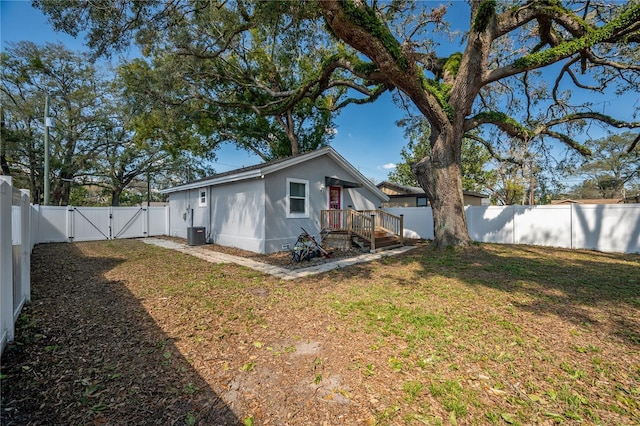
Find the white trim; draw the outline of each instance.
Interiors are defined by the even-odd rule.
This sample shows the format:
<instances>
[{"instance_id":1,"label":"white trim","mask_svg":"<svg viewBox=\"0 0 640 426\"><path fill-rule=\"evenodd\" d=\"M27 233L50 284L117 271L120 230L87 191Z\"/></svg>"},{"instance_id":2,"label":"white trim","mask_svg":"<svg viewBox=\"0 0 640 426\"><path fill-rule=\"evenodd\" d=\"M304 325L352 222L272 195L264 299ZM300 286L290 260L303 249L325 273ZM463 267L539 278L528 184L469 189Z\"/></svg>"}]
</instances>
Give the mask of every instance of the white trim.
<instances>
[{"instance_id":1,"label":"white trim","mask_svg":"<svg viewBox=\"0 0 640 426\"><path fill-rule=\"evenodd\" d=\"M262 172L259 170L252 170L247 172L224 176L217 178L215 176L209 179L168 188L160 191L161 194L165 194L198 188L205 186L211 186L221 184L245 180L254 178L258 178L262 176Z\"/></svg>"},{"instance_id":2,"label":"white trim","mask_svg":"<svg viewBox=\"0 0 640 426\"><path fill-rule=\"evenodd\" d=\"M286 196L285 200L286 210L286 218L310 218L309 209L309 180L300 179L294 178L286 178ZM304 213L292 213L290 210L290 184L293 183L305 184Z\"/></svg>"},{"instance_id":3,"label":"white trim","mask_svg":"<svg viewBox=\"0 0 640 426\"><path fill-rule=\"evenodd\" d=\"M198 196L197 194L198 200L198 206L201 207L207 207L208 203L208 199L207 190L204 186L203 188L198 189ZM203 198L203 193L204 195L204 201Z\"/></svg>"}]
</instances>

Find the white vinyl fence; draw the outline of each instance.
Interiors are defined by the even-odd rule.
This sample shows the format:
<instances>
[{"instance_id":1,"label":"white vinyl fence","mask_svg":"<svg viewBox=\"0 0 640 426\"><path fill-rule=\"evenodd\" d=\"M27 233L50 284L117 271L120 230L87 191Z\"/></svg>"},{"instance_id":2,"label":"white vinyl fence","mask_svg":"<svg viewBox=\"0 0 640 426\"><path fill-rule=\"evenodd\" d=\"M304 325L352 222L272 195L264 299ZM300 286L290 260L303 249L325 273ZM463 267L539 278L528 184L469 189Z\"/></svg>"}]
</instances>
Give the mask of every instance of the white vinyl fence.
<instances>
[{"instance_id":1,"label":"white vinyl fence","mask_svg":"<svg viewBox=\"0 0 640 426\"><path fill-rule=\"evenodd\" d=\"M30 231L30 197L28 191L13 189L10 177L0 176L0 353L4 350L6 344L14 339L15 322L25 303L30 300L30 254L33 246L31 242Z\"/></svg>"},{"instance_id":2,"label":"white vinyl fence","mask_svg":"<svg viewBox=\"0 0 640 426\"><path fill-rule=\"evenodd\" d=\"M156 207L105 207L43 206L33 205L32 232L34 238L33 243L87 241L100 240L147 237L151 236L168 235L168 206Z\"/></svg>"},{"instance_id":3,"label":"white vinyl fence","mask_svg":"<svg viewBox=\"0 0 640 426\"><path fill-rule=\"evenodd\" d=\"M640 204L590 205L570 204L564 205L521 206L471 206L466 208L467 221L470 237L475 241L508 244L526 244L579 249L592 249L607 252L640 253ZM425 207L385 208L384 210L395 215L404 214L404 237L433 239L433 218L431 208Z\"/></svg>"}]
</instances>

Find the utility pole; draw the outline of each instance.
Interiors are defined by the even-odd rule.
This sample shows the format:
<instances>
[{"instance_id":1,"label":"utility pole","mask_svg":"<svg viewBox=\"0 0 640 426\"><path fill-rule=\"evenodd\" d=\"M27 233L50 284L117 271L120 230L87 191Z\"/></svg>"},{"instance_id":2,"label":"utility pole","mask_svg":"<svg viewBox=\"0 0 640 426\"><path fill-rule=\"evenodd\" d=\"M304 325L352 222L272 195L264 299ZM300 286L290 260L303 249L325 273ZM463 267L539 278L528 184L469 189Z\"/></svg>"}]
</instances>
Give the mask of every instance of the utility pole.
<instances>
[{"instance_id":1,"label":"utility pole","mask_svg":"<svg viewBox=\"0 0 640 426\"><path fill-rule=\"evenodd\" d=\"M50 175L49 132L50 123L49 110L49 102L50 98L48 93L45 100L44 122L45 126L44 133L44 205L49 205L50 199Z\"/></svg>"}]
</instances>

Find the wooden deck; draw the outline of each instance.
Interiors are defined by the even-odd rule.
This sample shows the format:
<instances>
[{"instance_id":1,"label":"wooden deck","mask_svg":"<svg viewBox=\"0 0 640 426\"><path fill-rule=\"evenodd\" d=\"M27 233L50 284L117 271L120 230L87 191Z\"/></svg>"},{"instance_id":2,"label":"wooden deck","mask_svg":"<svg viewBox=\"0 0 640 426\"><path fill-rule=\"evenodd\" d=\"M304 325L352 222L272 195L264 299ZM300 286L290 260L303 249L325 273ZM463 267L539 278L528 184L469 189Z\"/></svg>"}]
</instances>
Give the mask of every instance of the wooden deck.
<instances>
[{"instance_id":1,"label":"wooden deck","mask_svg":"<svg viewBox=\"0 0 640 426\"><path fill-rule=\"evenodd\" d=\"M382 210L369 210L359 211L351 209L342 209L338 210L321 210L321 229L330 233L347 233L352 239L354 243L373 252L383 249L401 246L403 243L403 216L396 216L388 213Z\"/></svg>"}]
</instances>

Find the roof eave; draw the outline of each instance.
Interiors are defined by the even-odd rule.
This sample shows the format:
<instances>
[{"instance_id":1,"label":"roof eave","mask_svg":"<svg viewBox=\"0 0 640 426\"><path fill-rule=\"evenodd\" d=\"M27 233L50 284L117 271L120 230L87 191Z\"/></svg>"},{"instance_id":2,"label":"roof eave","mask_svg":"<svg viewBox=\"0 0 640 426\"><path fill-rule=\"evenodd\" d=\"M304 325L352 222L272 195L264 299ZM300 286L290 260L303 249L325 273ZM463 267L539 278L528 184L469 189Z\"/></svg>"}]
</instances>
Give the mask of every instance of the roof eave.
<instances>
[{"instance_id":1,"label":"roof eave","mask_svg":"<svg viewBox=\"0 0 640 426\"><path fill-rule=\"evenodd\" d=\"M187 190L195 189L213 185L215 185L262 177L264 174L261 169L255 169L247 172L230 175L217 178L213 178L196 182L189 183L162 190L159 193L166 194Z\"/></svg>"}]
</instances>

